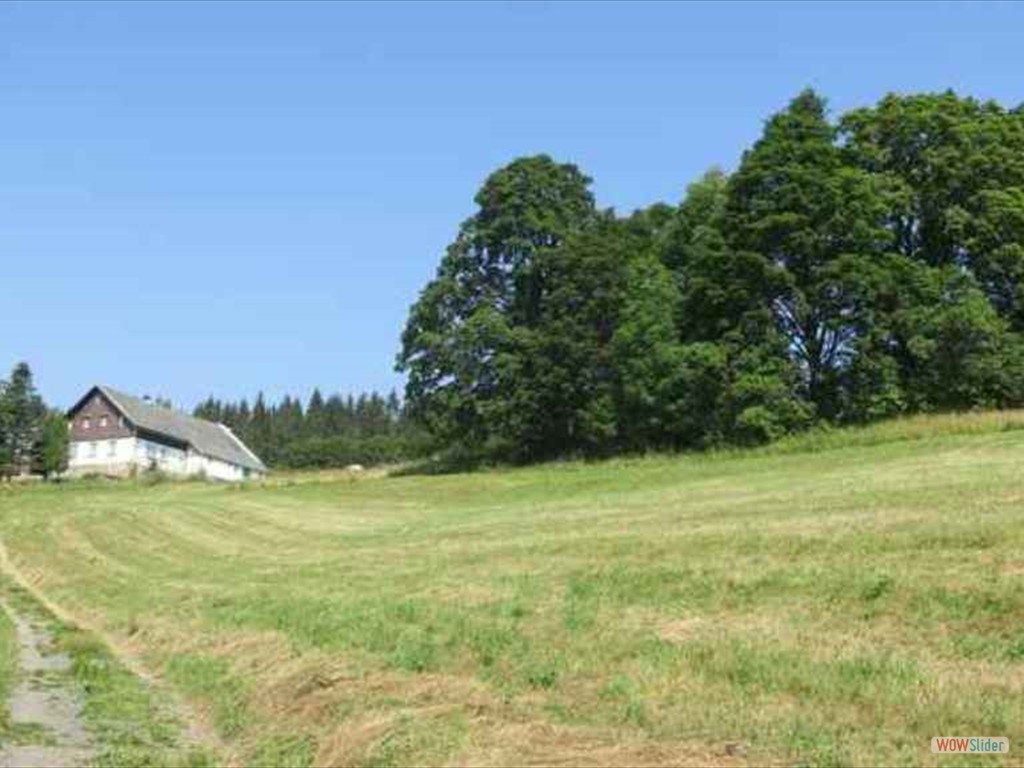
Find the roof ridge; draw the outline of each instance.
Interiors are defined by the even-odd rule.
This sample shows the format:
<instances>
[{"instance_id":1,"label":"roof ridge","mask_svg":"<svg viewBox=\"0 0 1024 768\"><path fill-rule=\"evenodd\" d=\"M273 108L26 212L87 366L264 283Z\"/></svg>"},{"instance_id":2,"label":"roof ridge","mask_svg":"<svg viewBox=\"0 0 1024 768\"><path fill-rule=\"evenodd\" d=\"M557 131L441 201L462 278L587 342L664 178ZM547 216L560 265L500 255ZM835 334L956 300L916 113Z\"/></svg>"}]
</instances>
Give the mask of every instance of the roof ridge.
<instances>
[{"instance_id":1,"label":"roof ridge","mask_svg":"<svg viewBox=\"0 0 1024 768\"><path fill-rule=\"evenodd\" d=\"M199 418L191 414L184 410L179 410L172 407L166 407L155 403L146 396L141 397L120 391L105 385L99 385L97 387L109 395L127 397L137 401L144 406L160 412L167 412L175 416L206 424L216 423L209 420Z\"/></svg>"}]
</instances>

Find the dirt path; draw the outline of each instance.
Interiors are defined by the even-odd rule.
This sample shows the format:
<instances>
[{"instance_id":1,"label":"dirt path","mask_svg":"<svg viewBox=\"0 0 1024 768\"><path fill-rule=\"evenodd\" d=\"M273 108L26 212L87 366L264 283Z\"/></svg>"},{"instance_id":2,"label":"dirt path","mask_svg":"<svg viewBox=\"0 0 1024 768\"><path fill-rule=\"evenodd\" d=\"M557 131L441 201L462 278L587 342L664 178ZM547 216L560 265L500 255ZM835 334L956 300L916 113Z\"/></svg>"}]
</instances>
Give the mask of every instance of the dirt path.
<instances>
[{"instance_id":1,"label":"dirt path","mask_svg":"<svg viewBox=\"0 0 1024 768\"><path fill-rule=\"evenodd\" d=\"M13 744L7 744L0 753L0 765L30 768L58 768L85 765L94 754L81 715L81 703L70 672L71 662L67 654L50 652L52 638L47 630L33 623L15 611L8 602L1 602L0 606L10 617L15 627L19 654L19 681L11 693L8 704L11 727L18 735Z\"/></svg>"},{"instance_id":2,"label":"dirt path","mask_svg":"<svg viewBox=\"0 0 1024 768\"><path fill-rule=\"evenodd\" d=\"M210 723L206 714L196 711L147 668L135 653L101 631L100 628L78 616L74 616L50 600L29 581L13 563L4 542L0 539L0 573L26 592L47 612L61 621L87 631L103 641L120 664L150 689L158 689L163 703L174 715L183 728L180 747L186 751L195 749L219 755L218 765L222 760L227 767L236 765L231 753ZM54 763L49 755L43 755L40 762L17 763L17 765L61 767L63 763ZM8 761L7 750L0 750L0 768L16 765ZM91 754L100 754L103 745L94 743ZM69 659L64 655L62 664L69 665ZM81 755L89 753L88 747L83 747ZM72 765L82 765L84 761L80 759ZM8 613L16 620L14 612L8 609ZM1 599L0 605L7 606ZM41 633L47 634L44 628Z\"/></svg>"}]
</instances>

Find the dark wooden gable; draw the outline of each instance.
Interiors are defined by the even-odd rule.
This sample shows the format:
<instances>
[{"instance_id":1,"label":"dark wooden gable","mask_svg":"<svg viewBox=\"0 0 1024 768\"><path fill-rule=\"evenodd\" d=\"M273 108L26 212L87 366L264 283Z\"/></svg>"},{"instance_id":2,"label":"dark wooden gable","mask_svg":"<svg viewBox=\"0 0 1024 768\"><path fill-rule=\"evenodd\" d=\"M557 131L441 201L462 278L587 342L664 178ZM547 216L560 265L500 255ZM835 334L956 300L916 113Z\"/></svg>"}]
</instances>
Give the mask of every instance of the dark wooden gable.
<instances>
[{"instance_id":1,"label":"dark wooden gable","mask_svg":"<svg viewBox=\"0 0 1024 768\"><path fill-rule=\"evenodd\" d=\"M132 425L109 399L104 396L98 388L94 388L67 413L70 424L70 441L93 441L132 437L135 433Z\"/></svg>"}]
</instances>

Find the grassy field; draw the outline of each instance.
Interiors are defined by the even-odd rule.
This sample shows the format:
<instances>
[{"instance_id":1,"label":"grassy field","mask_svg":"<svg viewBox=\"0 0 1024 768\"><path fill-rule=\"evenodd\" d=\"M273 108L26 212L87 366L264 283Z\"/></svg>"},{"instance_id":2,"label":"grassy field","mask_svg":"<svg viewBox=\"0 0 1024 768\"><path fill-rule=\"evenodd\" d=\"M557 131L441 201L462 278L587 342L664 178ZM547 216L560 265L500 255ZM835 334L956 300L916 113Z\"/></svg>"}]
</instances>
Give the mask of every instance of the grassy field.
<instances>
[{"instance_id":1,"label":"grassy field","mask_svg":"<svg viewBox=\"0 0 1024 768\"><path fill-rule=\"evenodd\" d=\"M295 476L243 488L198 484L83 483L0 491L0 533L13 564L36 588L185 693L221 736L234 763L285 765L576 764L976 765L985 761L932 756L931 735L1008 735L1015 752L990 764L1024 765L1024 412L911 420L861 430L807 436L754 452L564 464L461 475L389 477Z\"/></svg>"}]
</instances>

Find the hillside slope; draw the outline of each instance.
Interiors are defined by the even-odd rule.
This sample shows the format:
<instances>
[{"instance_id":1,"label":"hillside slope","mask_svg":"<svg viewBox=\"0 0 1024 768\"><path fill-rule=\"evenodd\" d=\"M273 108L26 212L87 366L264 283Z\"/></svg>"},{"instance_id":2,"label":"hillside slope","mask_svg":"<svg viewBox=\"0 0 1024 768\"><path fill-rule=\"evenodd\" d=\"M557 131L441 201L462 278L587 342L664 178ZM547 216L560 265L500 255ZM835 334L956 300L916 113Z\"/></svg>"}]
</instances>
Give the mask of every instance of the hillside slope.
<instances>
[{"instance_id":1,"label":"hillside slope","mask_svg":"<svg viewBox=\"0 0 1024 768\"><path fill-rule=\"evenodd\" d=\"M0 492L0 534L18 571L57 604L99 629L202 707L239 760L253 763L398 765L409 764L943 764L928 748L932 735L1008 735L1012 744L1024 745L1024 419L1020 413L913 420L856 431L809 437L761 451L716 456L637 459L443 476L359 479L299 477L246 488L191 484L78 484ZM1020 751L1002 760L1021 765Z\"/></svg>"}]
</instances>

